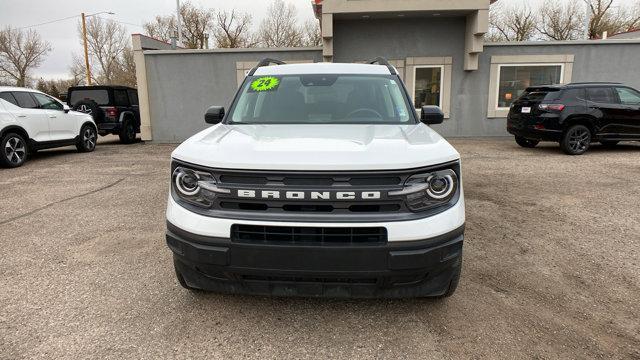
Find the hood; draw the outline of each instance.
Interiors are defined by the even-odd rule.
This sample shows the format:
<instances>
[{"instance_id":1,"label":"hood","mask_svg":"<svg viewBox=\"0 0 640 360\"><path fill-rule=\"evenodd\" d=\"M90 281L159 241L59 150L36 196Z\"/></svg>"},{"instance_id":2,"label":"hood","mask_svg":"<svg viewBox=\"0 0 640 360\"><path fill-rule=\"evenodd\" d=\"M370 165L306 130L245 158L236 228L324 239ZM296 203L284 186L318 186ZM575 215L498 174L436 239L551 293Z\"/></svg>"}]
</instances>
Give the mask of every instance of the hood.
<instances>
[{"instance_id":1,"label":"hood","mask_svg":"<svg viewBox=\"0 0 640 360\"><path fill-rule=\"evenodd\" d=\"M415 168L443 163L459 159L459 155L453 147L437 133L424 124L399 125L231 125L219 124L197 134L180 145L171 155L175 159L212 168L265 170L391 170Z\"/></svg>"}]
</instances>

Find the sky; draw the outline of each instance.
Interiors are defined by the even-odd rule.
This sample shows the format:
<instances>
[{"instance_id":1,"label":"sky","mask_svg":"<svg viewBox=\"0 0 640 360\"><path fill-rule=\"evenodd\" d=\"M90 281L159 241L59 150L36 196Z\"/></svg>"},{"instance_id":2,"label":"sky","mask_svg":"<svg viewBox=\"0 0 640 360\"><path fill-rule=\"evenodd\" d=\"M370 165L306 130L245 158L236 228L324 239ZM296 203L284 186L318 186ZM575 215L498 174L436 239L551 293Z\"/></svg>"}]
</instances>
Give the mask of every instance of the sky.
<instances>
[{"instance_id":1,"label":"sky","mask_svg":"<svg viewBox=\"0 0 640 360\"><path fill-rule=\"evenodd\" d=\"M72 58L72 54L82 54L82 49L76 28L80 13L84 12L88 14L106 11L114 12L116 15L100 15L101 17L113 19L125 25L130 33L143 33L142 24L151 20L157 15L166 15L175 13L176 5L176 0L147 0L143 1L129 0L59 0L55 1L47 0L0 0L0 26L24 27L73 16L72 18L32 28L39 31L42 37L52 45L53 49L40 67L33 72L32 76L36 78L55 79L69 77L69 68ZM191 2L208 8L229 10L233 8L252 14L254 29L266 15L269 0L191 0ZM295 5L298 11L298 17L301 22L313 16L311 5L311 0L284 0ZM498 4L503 3L527 3L535 6L544 0L501 0ZM619 3L632 4L640 0L615 0ZM561 1L579 1L577 0L557 0Z\"/></svg>"},{"instance_id":2,"label":"sky","mask_svg":"<svg viewBox=\"0 0 640 360\"><path fill-rule=\"evenodd\" d=\"M118 21L125 25L130 33L143 33L142 24L151 20L157 15L165 15L174 14L176 9L176 0L148 0L144 1L128 0L59 0L55 1L47 0L0 0L0 26L24 27L77 15L76 17L49 24L32 27L40 33L42 38L50 43L53 49L40 67L34 70L32 74L33 78L56 79L69 77L69 67L71 63L73 53L81 55L83 50L76 29L81 12L88 14L106 11L114 12L116 15L99 15L101 17ZM264 0L191 0L191 3L209 8L230 10L234 8L252 14L254 29L265 16L270 1ZM298 11L298 17L301 22L309 18L314 18L310 0L284 0L295 5Z\"/></svg>"}]
</instances>

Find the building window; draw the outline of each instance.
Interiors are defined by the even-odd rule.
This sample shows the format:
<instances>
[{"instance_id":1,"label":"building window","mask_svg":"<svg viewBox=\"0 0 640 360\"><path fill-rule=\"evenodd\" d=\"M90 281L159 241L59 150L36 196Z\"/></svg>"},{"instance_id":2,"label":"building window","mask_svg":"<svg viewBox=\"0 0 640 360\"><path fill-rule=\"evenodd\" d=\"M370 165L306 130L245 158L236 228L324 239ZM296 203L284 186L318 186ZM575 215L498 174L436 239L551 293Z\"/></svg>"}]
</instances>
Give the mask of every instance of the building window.
<instances>
[{"instance_id":1,"label":"building window","mask_svg":"<svg viewBox=\"0 0 640 360\"><path fill-rule=\"evenodd\" d=\"M497 55L491 56L491 60L487 101L487 118L506 118L509 112L510 105L520 96L527 87L551 84L571 83L574 60L574 54L544 54L530 55Z\"/></svg>"},{"instance_id":2,"label":"building window","mask_svg":"<svg viewBox=\"0 0 640 360\"><path fill-rule=\"evenodd\" d=\"M417 110L425 106L430 105L441 106L442 102L443 74L443 66L415 66L414 85L414 105Z\"/></svg>"},{"instance_id":3,"label":"building window","mask_svg":"<svg viewBox=\"0 0 640 360\"><path fill-rule=\"evenodd\" d=\"M557 84L562 83L563 71L563 64L549 64L537 65L500 65L497 109L509 108L512 102L519 98L526 88L532 86Z\"/></svg>"}]
</instances>

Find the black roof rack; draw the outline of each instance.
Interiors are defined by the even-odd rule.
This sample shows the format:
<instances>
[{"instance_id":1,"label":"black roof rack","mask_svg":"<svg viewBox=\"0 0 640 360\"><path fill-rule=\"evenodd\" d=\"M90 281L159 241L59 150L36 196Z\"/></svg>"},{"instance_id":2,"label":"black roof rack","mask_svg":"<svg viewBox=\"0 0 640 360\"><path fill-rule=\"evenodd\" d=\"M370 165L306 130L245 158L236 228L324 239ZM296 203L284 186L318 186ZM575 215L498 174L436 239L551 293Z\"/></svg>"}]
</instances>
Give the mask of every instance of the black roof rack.
<instances>
[{"instance_id":1,"label":"black roof rack","mask_svg":"<svg viewBox=\"0 0 640 360\"><path fill-rule=\"evenodd\" d=\"M395 69L385 58L381 57L378 57L368 62L368 64L376 64L387 66L392 76L393 75L397 75L397 73Z\"/></svg>"},{"instance_id":2,"label":"black roof rack","mask_svg":"<svg viewBox=\"0 0 640 360\"><path fill-rule=\"evenodd\" d=\"M622 83L616 82L601 82L594 81L590 82L573 82L566 85L579 85L602 84L614 84L619 85Z\"/></svg>"},{"instance_id":3,"label":"black roof rack","mask_svg":"<svg viewBox=\"0 0 640 360\"><path fill-rule=\"evenodd\" d=\"M258 68L266 66L268 66L271 64L282 65L286 64L285 62L278 60L269 58L265 58L260 61L254 68L252 68L248 74L248 76L252 76L256 72Z\"/></svg>"}]
</instances>

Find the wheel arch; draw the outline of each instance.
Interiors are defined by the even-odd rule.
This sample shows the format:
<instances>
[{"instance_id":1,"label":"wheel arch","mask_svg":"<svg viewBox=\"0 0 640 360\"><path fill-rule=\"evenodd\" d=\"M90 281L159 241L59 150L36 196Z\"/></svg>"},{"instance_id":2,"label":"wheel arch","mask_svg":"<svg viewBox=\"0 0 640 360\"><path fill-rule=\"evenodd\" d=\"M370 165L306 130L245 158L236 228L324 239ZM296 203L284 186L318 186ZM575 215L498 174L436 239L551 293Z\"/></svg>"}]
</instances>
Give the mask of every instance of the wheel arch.
<instances>
[{"instance_id":1,"label":"wheel arch","mask_svg":"<svg viewBox=\"0 0 640 360\"><path fill-rule=\"evenodd\" d=\"M577 115L568 118L564 120L562 129L564 133L569 127L576 125L583 125L587 127L590 131L592 136L596 135L598 131L595 118L588 115Z\"/></svg>"},{"instance_id":2,"label":"wheel arch","mask_svg":"<svg viewBox=\"0 0 640 360\"><path fill-rule=\"evenodd\" d=\"M130 111L126 110L128 111L123 111L120 115L120 121L121 123L125 121L126 120L130 120L134 121L134 125L138 125L136 123L136 118L134 112Z\"/></svg>"},{"instance_id":3,"label":"wheel arch","mask_svg":"<svg viewBox=\"0 0 640 360\"><path fill-rule=\"evenodd\" d=\"M81 133L83 126L84 128L87 124L88 125L92 127L93 127L96 132L96 134L98 130L96 124L94 122L90 121L84 121L81 125L78 131L79 135Z\"/></svg>"},{"instance_id":4,"label":"wheel arch","mask_svg":"<svg viewBox=\"0 0 640 360\"><path fill-rule=\"evenodd\" d=\"M31 141L27 131L23 128L17 125L10 125L0 131L0 138L1 138L6 134L10 132L14 132L19 134L23 136L25 139L25 141L29 142Z\"/></svg>"}]
</instances>

